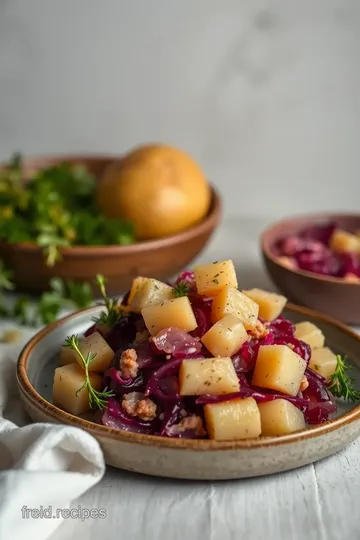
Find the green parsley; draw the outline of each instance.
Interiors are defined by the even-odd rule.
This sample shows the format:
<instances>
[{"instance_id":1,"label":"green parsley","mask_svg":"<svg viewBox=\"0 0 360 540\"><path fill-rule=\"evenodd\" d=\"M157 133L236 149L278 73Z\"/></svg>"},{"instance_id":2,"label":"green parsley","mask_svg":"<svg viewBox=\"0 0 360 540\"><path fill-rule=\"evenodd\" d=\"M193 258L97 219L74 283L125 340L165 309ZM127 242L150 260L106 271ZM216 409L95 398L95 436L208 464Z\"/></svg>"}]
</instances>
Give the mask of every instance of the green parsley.
<instances>
[{"instance_id":1,"label":"green parsley","mask_svg":"<svg viewBox=\"0 0 360 540\"><path fill-rule=\"evenodd\" d=\"M115 394L106 388L100 392L96 390L92 387L91 381L89 375L89 365L97 355L89 352L87 356L84 356L79 348L79 339L77 335L72 335L67 337L64 345L74 350L78 355L82 361L85 373L85 380L83 385L76 391L76 396L83 388L87 388L89 396L89 404L92 409L96 408L101 410L107 407L107 399Z\"/></svg>"},{"instance_id":2,"label":"green parsley","mask_svg":"<svg viewBox=\"0 0 360 540\"><path fill-rule=\"evenodd\" d=\"M8 243L31 242L42 247L46 266L54 266L61 258L61 249L76 245L94 245L127 244L133 243L135 239L132 225L124 221L108 219L98 211L96 204L96 178L81 164L63 163L37 171L26 183L24 179L25 175L23 170L21 156L17 154L12 158L7 166L0 171L0 239Z\"/></svg>"},{"instance_id":3,"label":"green parsley","mask_svg":"<svg viewBox=\"0 0 360 540\"><path fill-rule=\"evenodd\" d=\"M337 397L342 398L347 401L351 401L353 402L360 401L360 391L354 388L354 379L349 376L347 372L351 369L350 365L346 363L347 357L342 358L340 355L337 355L337 364L336 369L334 373L330 378L328 387L332 394Z\"/></svg>"},{"instance_id":4,"label":"green parsley","mask_svg":"<svg viewBox=\"0 0 360 540\"><path fill-rule=\"evenodd\" d=\"M14 285L11 280L11 272L6 269L2 261L0 259L0 316L15 319L20 325L35 326L41 324L45 325L55 321L62 310L71 309L82 309L89 306L93 303L92 289L89 283L84 282L64 281L58 278L53 278L50 282L49 290L44 292L39 298L37 302L25 295L18 296L12 308L8 307L6 302L4 293L14 289Z\"/></svg>"},{"instance_id":5,"label":"green parsley","mask_svg":"<svg viewBox=\"0 0 360 540\"><path fill-rule=\"evenodd\" d=\"M174 290L173 293L175 297L178 297L187 296L189 292L189 288L188 284L184 281L180 281L174 286Z\"/></svg>"}]
</instances>

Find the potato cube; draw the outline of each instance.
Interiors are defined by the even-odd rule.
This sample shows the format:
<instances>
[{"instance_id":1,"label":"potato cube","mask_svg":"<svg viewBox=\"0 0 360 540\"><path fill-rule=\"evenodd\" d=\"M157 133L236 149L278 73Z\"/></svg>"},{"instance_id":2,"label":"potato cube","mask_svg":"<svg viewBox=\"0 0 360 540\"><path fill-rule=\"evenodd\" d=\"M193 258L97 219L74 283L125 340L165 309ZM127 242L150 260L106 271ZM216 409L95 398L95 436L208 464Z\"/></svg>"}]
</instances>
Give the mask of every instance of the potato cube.
<instances>
[{"instance_id":1,"label":"potato cube","mask_svg":"<svg viewBox=\"0 0 360 540\"><path fill-rule=\"evenodd\" d=\"M306 362L286 345L263 345L259 349L252 380L253 385L282 392L285 394L294 396L298 394L301 381L304 375L306 367Z\"/></svg>"},{"instance_id":2,"label":"potato cube","mask_svg":"<svg viewBox=\"0 0 360 540\"><path fill-rule=\"evenodd\" d=\"M268 292L264 290L256 288L249 290L243 290L243 295L244 294L250 298L259 305L259 317L267 321L271 321L275 319L280 315L284 308L287 302L287 298L279 294Z\"/></svg>"},{"instance_id":3,"label":"potato cube","mask_svg":"<svg viewBox=\"0 0 360 540\"><path fill-rule=\"evenodd\" d=\"M360 253L360 240L357 236L343 230L335 230L331 236L329 246L333 251L338 252L349 252Z\"/></svg>"},{"instance_id":4,"label":"potato cube","mask_svg":"<svg viewBox=\"0 0 360 540\"><path fill-rule=\"evenodd\" d=\"M127 304L130 306L136 293L138 292L145 283L148 278L142 277L143 276L139 276L133 280L128 299Z\"/></svg>"},{"instance_id":5,"label":"potato cube","mask_svg":"<svg viewBox=\"0 0 360 540\"><path fill-rule=\"evenodd\" d=\"M298 408L288 401L284 399L276 399L276 400L260 403L258 405L260 413L261 421L262 435L267 436L275 436L288 434L305 428L305 421L303 413Z\"/></svg>"},{"instance_id":6,"label":"potato cube","mask_svg":"<svg viewBox=\"0 0 360 540\"><path fill-rule=\"evenodd\" d=\"M227 357L222 358L218 357L216 358L194 359L184 359L181 365L179 373L180 395L193 395L212 394L217 395L233 393L239 391L240 387L239 381L231 359Z\"/></svg>"},{"instance_id":7,"label":"potato cube","mask_svg":"<svg viewBox=\"0 0 360 540\"><path fill-rule=\"evenodd\" d=\"M213 323L217 322L227 314L232 314L239 318L247 330L255 328L258 319L259 305L247 296L232 286L225 286L213 300L212 305L212 311L211 315Z\"/></svg>"},{"instance_id":8,"label":"potato cube","mask_svg":"<svg viewBox=\"0 0 360 540\"><path fill-rule=\"evenodd\" d=\"M197 327L197 322L188 297L184 296L154 305L152 305L143 309L141 312L146 326L152 336L156 335L161 330L173 326L189 332L193 330Z\"/></svg>"},{"instance_id":9,"label":"potato cube","mask_svg":"<svg viewBox=\"0 0 360 540\"><path fill-rule=\"evenodd\" d=\"M208 404L204 406L204 413L207 431L210 439L221 441L239 440L243 439L256 438L261 435L261 422L259 409L255 400L251 397L244 399L236 399L213 404Z\"/></svg>"},{"instance_id":10,"label":"potato cube","mask_svg":"<svg viewBox=\"0 0 360 540\"><path fill-rule=\"evenodd\" d=\"M79 349L84 357L86 358L89 353L96 356L91 361L89 365L89 371L105 371L109 366L114 356L114 352L107 343L100 333L94 332L80 342ZM83 364L82 360L78 354L76 354L76 360L82 368Z\"/></svg>"},{"instance_id":11,"label":"potato cube","mask_svg":"<svg viewBox=\"0 0 360 540\"><path fill-rule=\"evenodd\" d=\"M78 415L88 412L90 408L89 401L89 394L87 388L85 387L78 391L83 385L85 380L85 373L77 364L71 364L55 369L53 388L53 403L71 414ZM92 387L96 390L100 391L102 387L102 377L96 373L90 373L89 375Z\"/></svg>"},{"instance_id":12,"label":"potato cube","mask_svg":"<svg viewBox=\"0 0 360 540\"><path fill-rule=\"evenodd\" d=\"M325 348L320 348L313 351L312 352L311 358L309 363L309 367L327 379L331 377L334 373L336 369L337 365L337 358L334 352L328 347L323 347Z\"/></svg>"},{"instance_id":13,"label":"potato cube","mask_svg":"<svg viewBox=\"0 0 360 540\"><path fill-rule=\"evenodd\" d=\"M173 288L163 282L150 278L143 278L144 282L143 283L134 294L130 307L132 311L140 313L142 309L146 308L146 307L159 304L174 297Z\"/></svg>"},{"instance_id":14,"label":"potato cube","mask_svg":"<svg viewBox=\"0 0 360 540\"><path fill-rule=\"evenodd\" d=\"M308 321L303 321L295 325L295 337L300 340L310 345L311 349L313 350L324 347L325 337L321 330L317 326L312 323Z\"/></svg>"},{"instance_id":15,"label":"potato cube","mask_svg":"<svg viewBox=\"0 0 360 540\"><path fill-rule=\"evenodd\" d=\"M197 291L200 295L209 296L216 295L224 286L229 285L237 288L238 284L235 269L232 260L226 260L224 261L201 265L194 268L195 279L196 283Z\"/></svg>"},{"instance_id":16,"label":"potato cube","mask_svg":"<svg viewBox=\"0 0 360 540\"><path fill-rule=\"evenodd\" d=\"M202 336L201 341L210 352L215 356L231 356L237 352L240 348L248 339L248 334L243 324L239 318L231 314L227 314L217 322Z\"/></svg>"},{"instance_id":17,"label":"potato cube","mask_svg":"<svg viewBox=\"0 0 360 540\"><path fill-rule=\"evenodd\" d=\"M78 354L71 348L64 345L63 345L60 350L60 365L63 366L77 362L77 358Z\"/></svg>"}]
</instances>

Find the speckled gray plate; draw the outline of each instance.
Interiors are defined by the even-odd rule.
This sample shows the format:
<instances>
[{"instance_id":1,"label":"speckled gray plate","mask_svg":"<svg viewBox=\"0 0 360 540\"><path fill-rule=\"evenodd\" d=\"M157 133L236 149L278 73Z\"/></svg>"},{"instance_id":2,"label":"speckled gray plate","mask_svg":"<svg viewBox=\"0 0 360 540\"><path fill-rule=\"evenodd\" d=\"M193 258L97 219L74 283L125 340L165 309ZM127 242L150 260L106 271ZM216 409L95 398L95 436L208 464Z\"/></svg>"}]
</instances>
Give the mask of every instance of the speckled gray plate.
<instances>
[{"instance_id":1,"label":"speckled gray plate","mask_svg":"<svg viewBox=\"0 0 360 540\"><path fill-rule=\"evenodd\" d=\"M60 423L79 427L91 433L99 442L103 450L107 464L123 469L157 476L201 480L234 479L276 473L305 465L333 454L360 436L360 405L339 403L338 413L330 421L290 435L278 437L264 437L254 440L227 442L219 442L208 440L180 440L118 431L66 413L52 404L51 399L53 373L58 364L59 350L67 335L84 332L91 325L91 318L100 312L102 307L95 307L71 315L45 328L32 338L22 351L18 361L17 376L20 395L28 413L34 421ZM355 368L354 374L360 389L360 338L349 328L327 317L306 308L288 305L284 313L292 321L308 320L319 326L326 336L326 344L339 353L348 355Z\"/></svg>"}]
</instances>

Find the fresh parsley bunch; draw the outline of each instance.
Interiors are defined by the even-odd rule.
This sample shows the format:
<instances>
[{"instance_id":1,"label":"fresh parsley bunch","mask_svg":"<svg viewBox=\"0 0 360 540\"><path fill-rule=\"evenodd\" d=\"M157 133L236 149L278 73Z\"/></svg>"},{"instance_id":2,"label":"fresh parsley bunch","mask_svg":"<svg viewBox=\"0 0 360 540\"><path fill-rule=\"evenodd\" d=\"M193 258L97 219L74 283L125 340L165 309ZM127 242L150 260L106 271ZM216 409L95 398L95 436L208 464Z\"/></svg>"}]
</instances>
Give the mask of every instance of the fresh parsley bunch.
<instances>
[{"instance_id":1,"label":"fresh parsley bunch","mask_svg":"<svg viewBox=\"0 0 360 540\"><path fill-rule=\"evenodd\" d=\"M76 245L96 245L129 244L135 241L132 225L126 222L108 219L97 209L95 201L96 179L82 164L62 163L39 171L25 183L21 156L15 155L10 161L7 167L0 172L0 239L9 243L32 242L42 247L47 266L53 266L61 257L61 248Z\"/></svg>"}]
</instances>

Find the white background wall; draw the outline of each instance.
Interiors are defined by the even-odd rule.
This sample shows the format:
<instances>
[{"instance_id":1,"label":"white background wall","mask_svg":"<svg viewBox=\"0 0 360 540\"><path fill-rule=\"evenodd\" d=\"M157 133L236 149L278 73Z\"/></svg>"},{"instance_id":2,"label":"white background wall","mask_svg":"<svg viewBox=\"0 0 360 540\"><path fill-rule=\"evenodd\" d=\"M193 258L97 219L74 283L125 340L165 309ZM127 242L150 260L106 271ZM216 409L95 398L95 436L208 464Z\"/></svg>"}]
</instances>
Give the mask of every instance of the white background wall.
<instances>
[{"instance_id":1,"label":"white background wall","mask_svg":"<svg viewBox=\"0 0 360 540\"><path fill-rule=\"evenodd\" d=\"M360 1L354 0L128 0L0 0L0 158L7 158L16 148L26 154L73 151L120 153L141 142L160 141L183 147L201 163L209 178L223 193L228 215L279 215L321 209L359 210L360 191Z\"/></svg>"}]
</instances>

